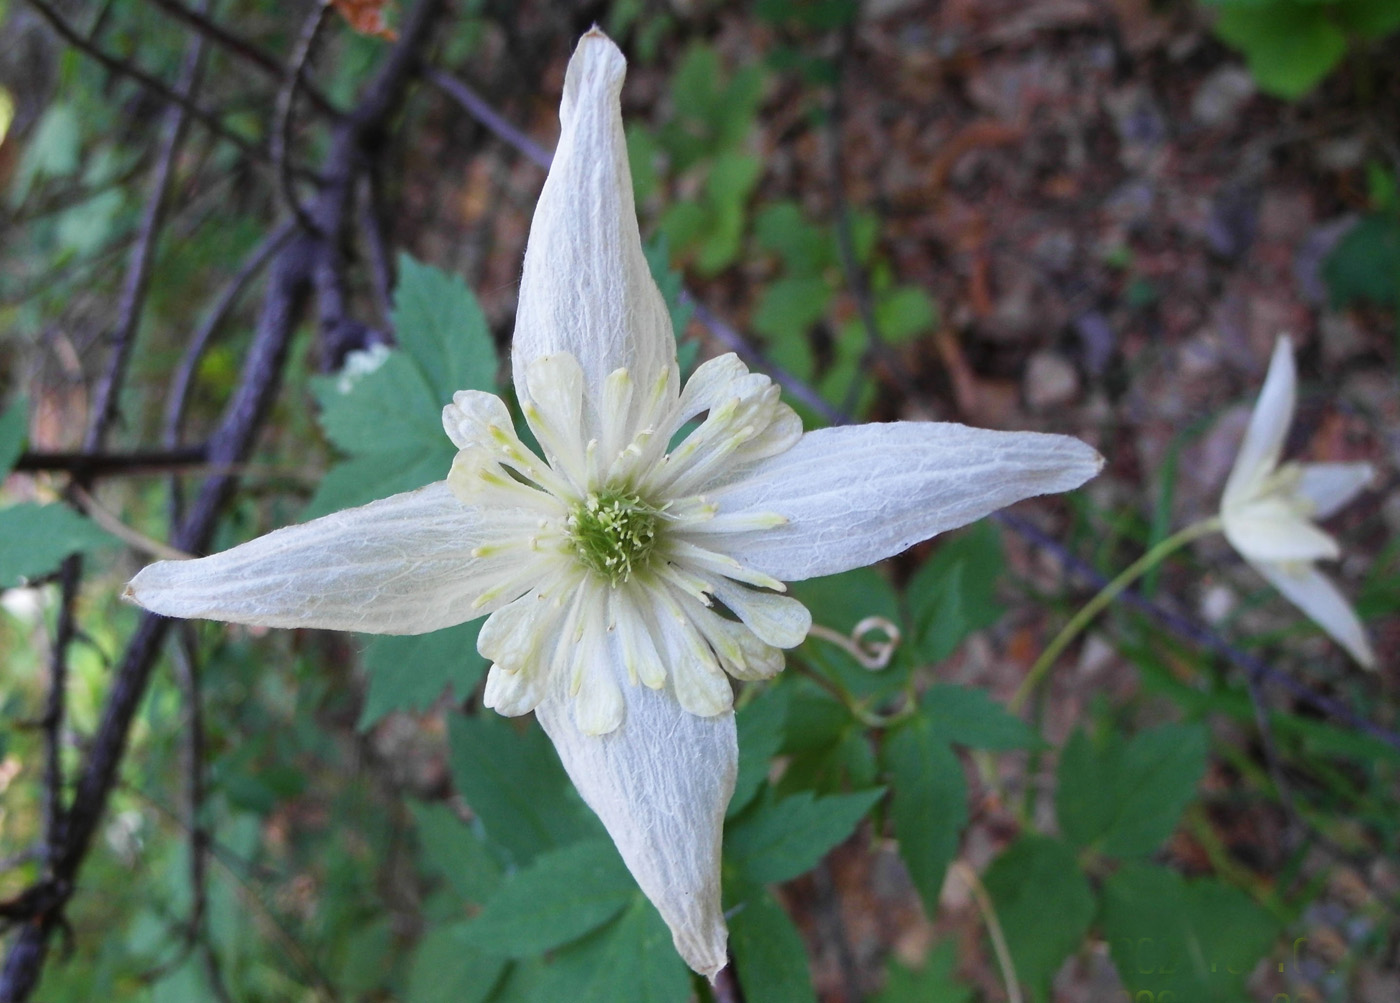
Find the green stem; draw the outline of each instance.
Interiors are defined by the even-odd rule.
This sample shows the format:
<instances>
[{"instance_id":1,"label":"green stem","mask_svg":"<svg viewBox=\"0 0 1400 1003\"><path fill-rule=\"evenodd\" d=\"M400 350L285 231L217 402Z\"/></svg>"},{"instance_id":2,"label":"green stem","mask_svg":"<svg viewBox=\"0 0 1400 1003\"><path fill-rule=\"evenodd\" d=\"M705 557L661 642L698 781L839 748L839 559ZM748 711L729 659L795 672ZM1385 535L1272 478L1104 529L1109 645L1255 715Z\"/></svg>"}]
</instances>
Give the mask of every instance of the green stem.
<instances>
[{"instance_id":1,"label":"green stem","mask_svg":"<svg viewBox=\"0 0 1400 1003\"><path fill-rule=\"evenodd\" d=\"M1157 543L1116 577L1105 585L1064 627L1048 645L1031 668L1010 702L1009 706L1012 713L1018 713L1030 695L1049 672L1060 655L1095 617L1127 588L1171 554L1197 539L1221 530L1221 519L1215 516L1190 525Z\"/></svg>"}]
</instances>

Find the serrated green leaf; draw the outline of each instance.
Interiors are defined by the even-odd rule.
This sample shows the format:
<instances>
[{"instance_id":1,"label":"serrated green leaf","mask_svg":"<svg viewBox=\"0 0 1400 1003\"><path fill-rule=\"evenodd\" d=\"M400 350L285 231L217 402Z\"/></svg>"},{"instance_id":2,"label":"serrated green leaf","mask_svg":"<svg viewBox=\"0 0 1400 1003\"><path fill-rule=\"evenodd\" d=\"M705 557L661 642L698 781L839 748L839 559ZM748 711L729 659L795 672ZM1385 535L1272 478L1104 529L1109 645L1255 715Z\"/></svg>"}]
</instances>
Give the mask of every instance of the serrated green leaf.
<instances>
[{"instance_id":1,"label":"serrated green leaf","mask_svg":"<svg viewBox=\"0 0 1400 1003\"><path fill-rule=\"evenodd\" d=\"M541 852L570 844L583 836L602 834L601 825L576 795L546 736L537 726L518 731L514 724L492 713L478 717L454 716L449 723L449 755L454 783L481 822L490 843L521 867Z\"/></svg>"},{"instance_id":2,"label":"serrated green leaf","mask_svg":"<svg viewBox=\"0 0 1400 1003\"><path fill-rule=\"evenodd\" d=\"M785 1003L815 1003L816 997L811 982L805 946L799 933L782 907L764 888L752 885L740 885L732 894L734 912L729 920L730 946L738 969L742 974L745 997L755 1001L781 1001Z\"/></svg>"},{"instance_id":3,"label":"serrated green leaf","mask_svg":"<svg viewBox=\"0 0 1400 1003\"><path fill-rule=\"evenodd\" d=\"M808 790L780 799L767 798L754 804L745 814L728 826L725 842L726 861L751 882L774 883L788 880L810 869L831 849L849 837L859 822L884 793L884 788L817 798Z\"/></svg>"},{"instance_id":4,"label":"serrated green leaf","mask_svg":"<svg viewBox=\"0 0 1400 1003\"><path fill-rule=\"evenodd\" d=\"M454 455L452 444L443 434L438 441L421 437L411 441L403 440L401 449L378 449L340 461L322 478L301 517L303 521L346 508L359 506L398 493L414 490L445 477Z\"/></svg>"},{"instance_id":5,"label":"serrated green leaf","mask_svg":"<svg viewBox=\"0 0 1400 1003\"><path fill-rule=\"evenodd\" d=\"M1055 799L1057 820L1064 837L1077 848L1086 848L1110 829L1117 814L1116 789L1117 766L1114 755L1108 750L1100 751L1084 730L1076 730L1062 747L1058 767Z\"/></svg>"},{"instance_id":6,"label":"serrated green leaf","mask_svg":"<svg viewBox=\"0 0 1400 1003\"><path fill-rule=\"evenodd\" d=\"M363 659L369 685L358 725L361 729L369 728L392 711L422 712L428 709L450 686L457 699L462 699L474 689L486 668L486 661L476 651L476 641L482 622L478 619L422 635L379 635L369 639Z\"/></svg>"},{"instance_id":7,"label":"serrated green leaf","mask_svg":"<svg viewBox=\"0 0 1400 1003\"><path fill-rule=\"evenodd\" d=\"M1020 981L1031 988L1034 999L1046 1000L1049 982L1065 959L1081 944L1095 913L1094 897L1070 849L1058 840L1035 834L1023 835L996 859L982 880L991 897Z\"/></svg>"},{"instance_id":8,"label":"serrated green leaf","mask_svg":"<svg viewBox=\"0 0 1400 1003\"><path fill-rule=\"evenodd\" d=\"M24 449L27 439L28 403L25 398L20 397L12 403L10 407L0 414L0 482L10 472Z\"/></svg>"},{"instance_id":9,"label":"serrated green leaf","mask_svg":"<svg viewBox=\"0 0 1400 1003\"><path fill-rule=\"evenodd\" d=\"M398 258L399 277L394 296L393 319L398 347L415 363L438 401L438 415L456 391L463 389L495 390L498 361L493 341L479 303L460 277L417 261L403 253Z\"/></svg>"},{"instance_id":10,"label":"serrated green leaf","mask_svg":"<svg viewBox=\"0 0 1400 1003\"><path fill-rule=\"evenodd\" d=\"M500 979L507 964L506 958L489 954L479 949L471 939L471 923L461 922L448 925L430 927L417 946L408 965L406 1003L478 1003L488 998Z\"/></svg>"},{"instance_id":11,"label":"serrated green leaf","mask_svg":"<svg viewBox=\"0 0 1400 1003\"><path fill-rule=\"evenodd\" d=\"M535 999L545 1003L568 999L572 1003L674 1003L689 997L689 973L673 947L671 934L655 908L641 895L634 893L629 905L615 921L558 951L535 992Z\"/></svg>"},{"instance_id":12,"label":"serrated green leaf","mask_svg":"<svg viewBox=\"0 0 1400 1003\"><path fill-rule=\"evenodd\" d=\"M938 736L946 742L977 748L1000 750L1035 747L1039 741L1032 729L1021 719L1011 714L981 689L950 684L940 684L929 688L920 699L920 714Z\"/></svg>"},{"instance_id":13,"label":"serrated green leaf","mask_svg":"<svg viewBox=\"0 0 1400 1003\"><path fill-rule=\"evenodd\" d=\"M937 944L920 969L909 969L896 962L889 965L886 984L883 990L871 999L871 1003L968 1003L972 997L972 989L958 980L955 973L957 961L955 947L951 941L944 941Z\"/></svg>"},{"instance_id":14,"label":"serrated green leaf","mask_svg":"<svg viewBox=\"0 0 1400 1003\"><path fill-rule=\"evenodd\" d=\"M36 578L53 571L72 553L84 553L119 544L119 540L93 522L60 503L47 504L21 503L0 510L0 588L17 586L23 580Z\"/></svg>"},{"instance_id":15,"label":"serrated green leaf","mask_svg":"<svg viewBox=\"0 0 1400 1003\"><path fill-rule=\"evenodd\" d=\"M1171 835L1186 804L1192 799L1206 766L1206 729L1197 725L1167 725L1139 734L1126 743L1110 732L1097 747L1081 733L1074 734L1061 755L1056 796L1057 815L1066 838L1077 847L1091 847L1108 856L1127 857L1149 854Z\"/></svg>"},{"instance_id":16,"label":"serrated green leaf","mask_svg":"<svg viewBox=\"0 0 1400 1003\"><path fill-rule=\"evenodd\" d=\"M727 810L728 817L734 817L747 806L767 778L772 759L778 752L782 745L790 691L785 687L774 685L769 687L755 699L741 708L736 715L739 749L738 772L734 792Z\"/></svg>"},{"instance_id":17,"label":"serrated green leaf","mask_svg":"<svg viewBox=\"0 0 1400 1003\"><path fill-rule=\"evenodd\" d=\"M781 750L792 757L778 785L780 792L793 793L803 790L834 793L854 787L859 788L874 784L877 771L874 754L866 728L839 702L812 683L793 687Z\"/></svg>"},{"instance_id":18,"label":"serrated green leaf","mask_svg":"<svg viewBox=\"0 0 1400 1003\"><path fill-rule=\"evenodd\" d=\"M1155 865L1129 861L1105 879L1099 919L1114 962L1129 993L1205 1003L1234 1003L1246 997L1244 982L1279 930L1272 918L1243 894L1211 878L1187 882L1174 872Z\"/></svg>"},{"instance_id":19,"label":"serrated green leaf","mask_svg":"<svg viewBox=\"0 0 1400 1003\"><path fill-rule=\"evenodd\" d=\"M510 877L468 928L469 941L482 951L512 958L532 956L569 942L602 925L626 907L636 893L636 885L611 843L605 840L588 840L539 854L530 864Z\"/></svg>"},{"instance_id":20,"label":"serrated green leaf","mask_svg":"<svg viewBox=\"0 0 1400 1003\"><path fill-rule=\"evenodd\" d=\"M414 827L421 851L420 862L425 873L440 875L464 905L468 903L483 903L492 897L499 887L502 877L500 867L474 832L448 806L432 804L412 804Z\"/></svg>"},{"instance_id":21,"label":"serrated green leaf","mask_svg":"<svg viewBox=\"0 0 1400 1003\"><path fill-rule=\"evenodd\" d=\"M890 776L892 795L890 813L900 853L929 916L935 916L948 866L955 857L961 833L967 822L967 790L963 769L956 755L924 714L919 714L891 731L883 749L883 762Z\"/></svg>"},{"instance_id":22,"label":"serrated green leaf","mask_svg":"<svg viewBox=\"0 0 1400 1003\"><path fill-rule=\"evenodd\" d=\"M911 640L915 656L927 664L938 665L951 656L973 631L972 621L964 605L965 589L963 585L964 564L956 564L938 583L934 594L921 596L924 619L916 625L915 635Z\"/></svg>"},{"instance_id":23,"label":"serrated green leaf","mask_svg":"<svg viewBox=\"0 0 1400 1003\"><path fill-rule=\"evenodd\" d=\"M456 450L442 429L442 410L458 389L494 390L497 361L490 334L474 296L459 279L401 255L399 284L395 292L394 320L399 347L386 353L382 348L351 357L340 374L312 379L311 387L320 407L320 422L328 438L346 456L322 480L302 517L310 518L422 486L445 477Z\"/></svg>"},{"instance_id":24,"label":"serrated green leaf","mask_svg":"<svg viewBox=\"0 0 1400 1003\"><path fill-rule=\"evenodd\" d=\"M1004 558L999 531L988 521L983 521L943 541L908 583L904 593L914 634L908 641L918 658L935 665L948 657L974 631L990 627L1000 619L1004 610L996 598L997 582L1004 568Z\"/></svg>"}]
</instances>

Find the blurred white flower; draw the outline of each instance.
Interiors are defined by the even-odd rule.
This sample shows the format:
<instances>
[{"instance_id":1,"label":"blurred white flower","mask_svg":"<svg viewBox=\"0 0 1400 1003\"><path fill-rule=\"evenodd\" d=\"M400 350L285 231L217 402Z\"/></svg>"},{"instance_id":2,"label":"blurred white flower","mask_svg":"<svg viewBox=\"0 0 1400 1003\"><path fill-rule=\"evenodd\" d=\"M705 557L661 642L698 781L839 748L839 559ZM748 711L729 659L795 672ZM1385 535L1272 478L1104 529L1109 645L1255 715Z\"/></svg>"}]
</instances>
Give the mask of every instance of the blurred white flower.
<instances>
[{"instance_id":1,"label":"blurred white flower","mask_svg":"<svg viewBox=\"0 0 1400 1003\"><path fill-rule=\"evenodd\" d=\"M1336 640L1365 668L1375 668L1375 654L1353 609L1329 579L1316 569L1314 561L1340 557L1338 542L1313 522L1328 518L1364 490L1374 476L1369 463L1278 463L1295 408L1296 370L1290 338L1279 337L1265 381L1222 498L1220 515L1225 535L1235 549L1277 589Z\"/></svg>"},{"instance_id":2,"label":"blurred white flower","mask_svg":"<svg viewBox=\"0 0 1400 1003\"><path fill-rule=\"evenodd\" d=\"M677 949L694 970L712 977L726 962L726 931L720 908L720 840L738 761L730 675L747 680L774 675L810 627L810 616L781 583L868 565L1025 497L1077 488L1103 465L1095 450L1070 437L907 422L824 429L806 433L771 381L729 355L704 363L681 389L671 320L644 258L636 221L619 102L626 61L610 40L596 30L583 37L566 73L559 145L535 213L524 265L512 355L516 391L544 458L522 445L504 403L486 392L462 391L444 411L444 425L459 452L446 481L272 533L210 558L153 564L133 579L126 595L156 613L273 626L421 634L487 614L477 646L491 662L484 703L509 716L535 711L575 785L609 831L630 870L671 928ZM672 449L675 433L702 415L698 427Z\"/></svg>"}]
</instances>

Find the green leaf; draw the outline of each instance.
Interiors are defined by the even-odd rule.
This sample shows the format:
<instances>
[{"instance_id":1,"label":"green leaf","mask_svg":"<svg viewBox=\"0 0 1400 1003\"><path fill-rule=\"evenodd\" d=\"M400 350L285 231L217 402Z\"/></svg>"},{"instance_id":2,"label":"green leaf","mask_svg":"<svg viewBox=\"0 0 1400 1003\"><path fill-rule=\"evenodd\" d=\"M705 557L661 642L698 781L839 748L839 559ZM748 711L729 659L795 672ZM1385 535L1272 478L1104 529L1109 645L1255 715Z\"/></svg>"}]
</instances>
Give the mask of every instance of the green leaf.
<instances>
[{"instance_id":1,"label":"green leaf","mask_svg":"<svg viewBox=\"0 0 1400 1003\"><path fill-rule=\"evenodd\" d=\"M859 788L874 784L877 772L875 758L865 726L839 702L814 684L804 681L793 687L781 751L792 756L778 784L779 790L787 792L810 790L835 793L852 787Z\"/></svg>"},{"instance_id":2,"label":"green leaf","mask_svg":"<svg viewBox=\"0 0 1400 1003\"><path fill-rule=\"evenodd\" d=\"M681 274L670 268L670 253L665 233L661 233L644 246L644 253L653 278L662 294L667 306L675 338L679 340L683 335L694 311L694 305L683 300L683 283Z\"/></svg>"},{"instance_id":3,"label":"green leaf","mask_svg":"<svg viewBox=\"0 0 1400 1003\"><path fill-rule=\"evenodd\" d=\"M768 205L757 214L754 223L754 237L760 248L781 258L787 274L795 278L818 278L837 261L833 240L827 229L809 221L798 204L790 200Z\"/></svg>"},{"instance_id":4,"label":"green leaf","mask_svg":"<svg viewBox=\"0 0 1400 1003\"><path fill-rule=\"evenodd\" d=\"M816 997L812 987L805 946L799 933L782 907L764 888L742 884L733 896L735 909L729 921L731 950L742 979L745 998L756 1001L781 1001L785 1003L815 1003Z\"/></svg>"},{"instance_id":5,"label":"green leaf","mask_svg":"<svg viewBox=\"0 0 1400 1003\"><path fill-rule=\"evenodd\" d=\"M981 689L950 684L939 684L929 688L920 699L920 715L943 741L971 747L998 750L1035 747L1039 742L1037 736L1025 722L1011 714Z\"/></svg>"},{"instance_id":6,"label":"green leaf","mask_svg":"<svg viewBox=\"0 0 1400 1003\"><path fill-rule=\"evenodd\" d=\"M758 157L738 152L727 152L715 158L706 183L708 210L704 237L698 244L694 265L702 274L714 275L729 265L738 257L747 223L746 204L763 171L763 163Z\"/></svg>"},{"instance_id":7,"label":"green leaf","mask_svg":"<svg viewBox=\"0 0 1400 1003\"><path fill-rule=\"evenodd\" d=\"M937 944L921 968L911 970L896 962L889 966L885 988L871 999L871 1003L968 1003L972 998L972 989L958 980L955 973L957 961L955 947L951 941L944 941Z\"/></svg>"},{"instance_id":8,"label":"green leaf","mask_svg":"<svg viewBox=\"0 0 1400 1003\"><path fill-rule=\"evenodd\" d=\"M422 635L379 635L369 639L363 661L370 683L358 724L361 729L369 728L392 711L424 712L450 687L458 700L464 699L475 687L486 667L486 661L477 653L476 642L482 621L478 619Z\"/></svg>"},{"instance_id":9,"label":"green leaf","mask_svg":"<svg viewBox=\"0 0 1400 1003\"><path fill-rule=\"evenodd\" d=\"M636 885L611 843L605 840L589 840L540 854L525 868L511 876L468 928L469 941L482 951L507 957L529 957L565 944L602 925L625 908L636 893Z\"/></svg>"},{"instance_id":10,"label":"green leaf","mask_svg":"<svg viewBox=\"0 0 1400 1003\"><path fill-rule=\"evenodd\" d=\"M416 833L421 851L420 863L424 873L440 875L463 903L483 903L494 895L501 882L501 869L482 842L452 810L444 805L415 803L411 806Z\"/></svg>"},{"instance_id":11,"label":"green leaf","mask_svg":"<svg viewBox=\"0 0 1400 1003\"><path fill-rule=\"evenodd\" d=\"M472 940L472 923L460 922L448 925L430 927L417 946L408 964L406 1003L480 1003L488 998L499 981L507 963L506 959L481 951Z\"/></svg>"},{"instance_id":12,"label":"green leaf","mask_svg":"<svg viewBox=\"0 0 1400 1003\"><path fill-rule=\"evenodd\" d=\"M786 277L773 282L765 289L752 317L752 324L755 330L769 339L784 340L806 338L809 330L824 317L832 298L832 291L824 277L818 276Z\"/></svg>"},{"instance_id":13,"label":"green leaf","mask_svg":"<svg viewBox=\"0 0 1400 1003\"><path fill-rule=\"evenodd\" d=\"M1322 275L1327 286L1331 303L1335 308L1344 308L1357 303L1368 303L1388 307L1400 306L1400 217L1390 213L1377 213L1365 217L1347 232L1323 264Z\"/></svg>"},{"instance_id":14,"label":"green leaf","mask_svg":"<svg viewBox=\"0 0 1400 1003\"><path fill-rule=\"evenodd\" d=\"M919 336L931 332L938 321L938 310L932 298L922 288L911 286L900 286L880 296L875 306L875 314L877 326L884 341L893 345L907 344Z\"/></svg>"},{"instance_id":15,"label":"green leaf","mask_svg":"<svg viewBox=\"0 0 1400 1003\"><path fill-rule=\"evenodd\" d=\"M849 837L859 822L884 793L884 787L859 792L815 798L810 791L803 791L780 800L765 798L728 826L725 842L726 859L749 881L761 883L774 883L788 880L810 869L831 849Z\"/></svg>"},{"instance_id":16,"label":"green leaf","mask_svg":"<svg viewBox=\"0 0 1400 1003\"><path fill-rule=\"evenodd\" d=\"M893 729L886 741L882 758L890 775L892 798L890 813L901 856L920 895L928 916L935 916L948 865L954 860L962 830L967 822L967 788L960 761L927 715L922 713Z\"/></svg>"},{"instance_id":17,"label":"green leaf","mask_svg":"<svg viewBox=\"0 0 1400 1003\"><path fill-rule=\"evenodd\" d=\"M634 892L629 905L617 920L559 951L534 996L543 1003L565 1000L575 1003L672 1003L689 998L689 973L674 949L670 932L653 906L643 896Z\"/></svg>"},{"instance_id":18,"label":"green leaf","mask_svg":"<svg viewBox=\"0 0 1400 1003\"><path fill-rule=\"evenodd\" d=\"M26 398L20 397L12 403L10 407L0 414L0 482L13 469L14 465L23 451L27 440L28 404Z\"/></svg>"},{"instance_id":19,"label":"green leaf","mask_svg":"<svg viewBox=\"0 0 1400 1003\"><path fill-rule=\"evenodd\" d=\"M47 504L21 503L0 511L0 588L15 586L53 571L69 554L82 553L120 544L119 540L93 522L60 503Z\"/></svg>"},{"instance_id":20,"label":"green leaf","mask_svg":"<svg viewBox=\"0 0 1400 1003\"><path fill-rule=\"evenodd\" d=\"M1119 868L1104 883L1099 920L1124 986L1134 999L1140 991L1158 999L1192 1000L1201 1003L1236 1003L1247 996L1244 981L1278 934L1278 927L1271 917L1245 895L1211 878L1188 882L1170 870L1150 864L1129 861Z\"/></svg>"},{"instance_id":21,"label":"green leaf","mask_svg":"<svg viewBox=\"0 0 1400 1003\"><path fill-rule=\"evenodd\" d=\"M735 789L727 810L729 818L739 814L751 801L767 777L772 759L781 748L788 708L789 689L773 684L736 713L739 749L738 772Z\"/></svg>"},{"instance_id":22,"label":"green leaf","mask_svg":"<svg viewBox=\"0 0 1400 1003\"><path fill-rule=\"evenodd\" d=\"M1400 5L1391 0L1337 0L1335 12L1338 23L1343 29L1369 39L1379 39L1400 28Z\"/></svg>"},{"instance_id":23,"label":"green leaf","mask_svg":"<svg viewBox=\"0 0 1400 1003\"><path fill-rule=\"evenodd\" d=\"M50 103L25 146L23 158L10 191L10 205L16 207L23 203L35 181L45 177L52 178L71 176L79 170L81 156L81 119L75 105L62 101Z\"/></svg>"},{"instance_id":24,"label":"green leaf","mask_svg":"<svg viewBox=\"0 0 1400 1003\"><path fill-rule=\"evenodd\" d=\"M1215 33L1222 41L1244 53L1251 72L1262 90L1284 98L1297 98L1313 88L1334 68L1347 50L1346 34L1332 21L1326 4L1277 0L1266 7L1229 6L1222 10L1214 26Z\"/></svg>"},{"instance_id":25,"label":"green leaf","mask_svg":"<svg viewBox=\"0 0 1400 1003\"><path fill-rule=\"evenodd\" d=\"M1065 959L1080 945L1094 916L1094 898L1071 850L1058 840L1035 834L1023 835L995 860L984 876L984 884L992 899L1020 981L1030 986L1036 999L1045 1000L1049 982Z\"/></svg>"},{"instance_id":26,"label":"green leaf","mask_svg":"<svg viewBox=\"0 0 1400 1003\"><path fill-rule=\"evenodd\" d=\"M328 439L347 457L324 477L302 517L310 518L422 486L445 477L456 451L442 428L442 410L458 389L494 390L497 359L487 326L475 298L459 279L401 255L394 318L399 347L391 351L380 348L352 355L339 375L312 378L310 386L321 408L320 421Z\"/></svg>"},{"instance_id":27,"label":"green leaf","mask_svg":"<svg viewBox=\"0 0 1400 1003\"><path fill-rule=\"evenodd\" d=\"M1005 565L1000 533L986 520L942 541L932 556L926 560L907 585L905 595L913 630L910 643L918 658L928 663L937 664L951 655L972 632L990 627L1000 619L1003 609L996 597L997 583Z\"/></svg>"},{"instance_id":28,"label":"green leaf","mask_svg":"<svg viewBox=\"0 0 1400 1003\"><path fill-rule=\"evenodd\" d=\"M875 567L862 567L845 573L798 582L792 586L791 594L811 610L814 621L836 632L849 635L860 620L873 616L882 617L896 624L905 633L898 596L887 580ZM840 647L817 637L809 637L799 649L809 665L847 692L858 698L876 701L890 697L902 690L907 680L910 662L898 657L883 671L869 671Z\"/></svg>"},{"instance_id":29,"label":"green leaf","mask_svg":"<svg viewBox=\"0 0 1400 1003\"><path fill-rule=\"evenodd\" d=\"M449 755L454 783L481 822L489 841L519 865L525 865L544 850L567 845L583 835L601 834L601 824L576 796L545 734L534 726L519 731L513 723L492 713L479 717L453 716L449 723Z\"/></svg>"},{"instance_id":30,"label":"green leaf","mask_svg":"<svg viewBox=\"0 0 1400 1003\"><path fill-rule=\"evenodd\" d=\"M648 130L633 123L625 126L625 137L635 202L640 207L658 190L659 184L656 162L659 151L656 141Z\"/></svg>"},{"instance_id":31,"label":"green leaf","mask_svg":"<svg viewBox=\"0 0 1400 1003\"><path fill-rule=\"evenodd\" d=\"M1141 733L1125 744L1115 733L1109 733L1096 745L1080 731L1073 735L1061 754L1056 795L1057 816L1066 838L1076 847L1091 848L1109 856L1128 857L1150 854L1171 835L1186 804L1191 801L1205 769L1207 738L1204 727L1197 725L1167 725Z\"/></svg>"},{"instance_id":32,"label":"green leaf","mask_svg":"<svg viewBox=\"0 0 1400 1003\"><path fill-rule=\"evenodd\" d=\"M121 189L108 189L72 206L58 215L55 234L61 247L80 256L88 256L101 249L113 235L119 217L125 207L125 198Z\"/></svg>"},{"instance_id":33,"label":"green leaf","mask_svg":"<svg viewBox=\"0 0 1400 1003\"><path fill-rule=\"evenodd\" d=\"M498 360L491 334L477 300L458 275L452 275L402 254L398 258L399 280L395 292L393 320L398 346L416 364L438 401L438 414L456 391L463 389L495 390Z\"/></svg>"}]
</instances>

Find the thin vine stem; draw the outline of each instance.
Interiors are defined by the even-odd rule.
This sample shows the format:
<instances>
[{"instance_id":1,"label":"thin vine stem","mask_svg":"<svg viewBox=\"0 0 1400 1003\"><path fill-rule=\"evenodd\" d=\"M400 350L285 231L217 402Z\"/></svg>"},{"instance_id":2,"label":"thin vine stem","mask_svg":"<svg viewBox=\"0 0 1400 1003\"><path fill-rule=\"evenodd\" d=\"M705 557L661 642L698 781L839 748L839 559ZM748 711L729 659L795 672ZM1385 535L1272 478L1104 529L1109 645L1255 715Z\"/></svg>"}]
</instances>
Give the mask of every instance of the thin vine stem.
<instances>
[{"instance_id":1,"label":"thin vine stem","mask_svg":"<svg viewBox=\"0 0 1400 1003\"><path fill-rule=\"evenodd\" d=\"M1029 671L1010 701L1009 708L1014 714L1019 711L1071 642L1118 596L1146 573L1160 564L1169 556L1197 539L1221 531L1221 520L1217 515L1192 524L1160 541L1104 586L1061 630L1046 647Z\"/></svg>"}]
</instances>

